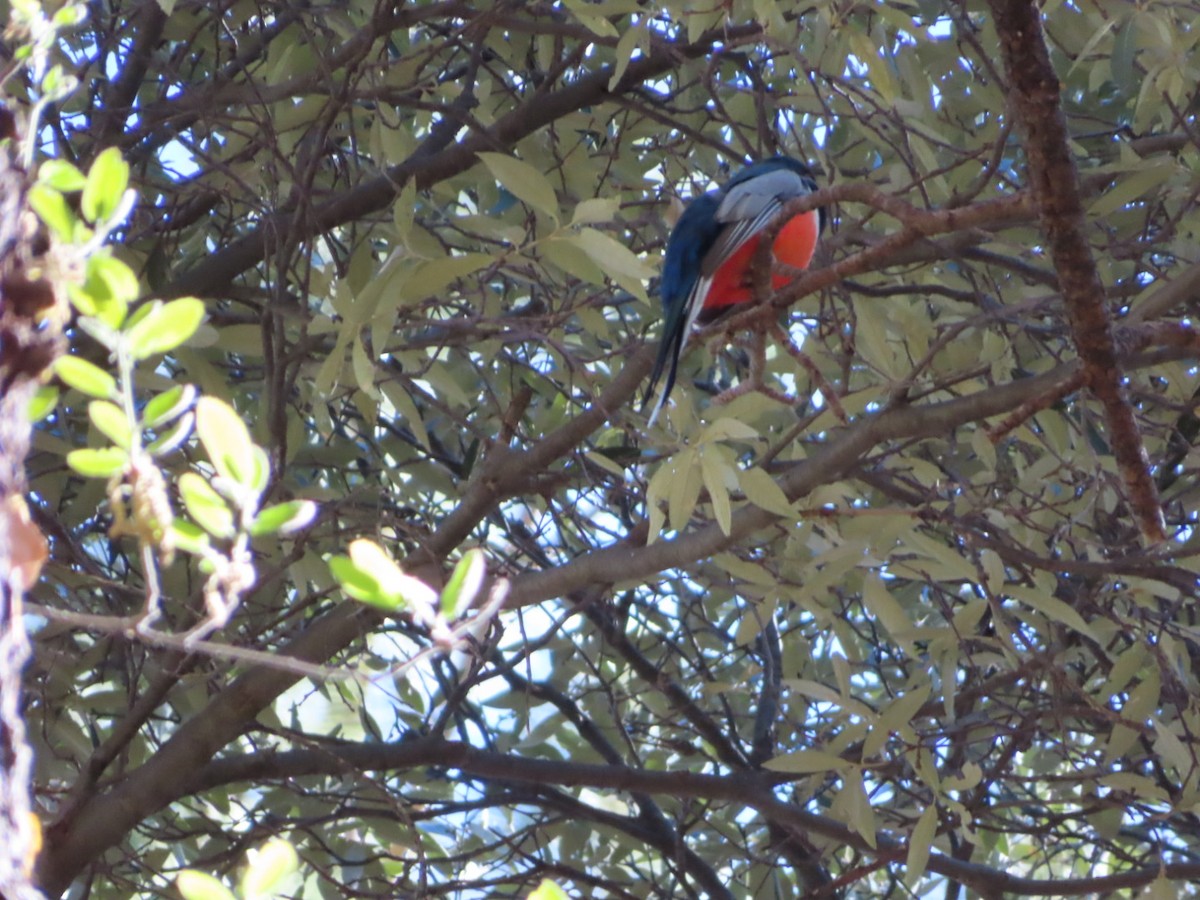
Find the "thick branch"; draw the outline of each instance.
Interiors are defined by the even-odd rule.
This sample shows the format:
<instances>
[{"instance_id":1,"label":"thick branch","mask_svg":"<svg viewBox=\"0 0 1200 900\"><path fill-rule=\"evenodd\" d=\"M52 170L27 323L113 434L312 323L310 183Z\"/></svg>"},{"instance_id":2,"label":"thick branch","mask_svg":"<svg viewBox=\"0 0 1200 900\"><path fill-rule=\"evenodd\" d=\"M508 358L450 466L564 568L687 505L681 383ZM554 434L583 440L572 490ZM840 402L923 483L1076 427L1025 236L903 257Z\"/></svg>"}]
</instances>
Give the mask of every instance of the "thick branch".
<instances>
[{"instance_id":1,"label":"thick branch","mask_svg":"<svg viewBox=\"0 0 1200 900\"><path fill-rule=\"evenodd\" d=\"M302 676L294 670L260 667L249 670L212 699L205 709L185 722L149 761L106 794L95 797L79 809L73 819L57 821L48 831L47 847L39 860L40 880L48 893L60 893L97 855L118 842L142 819L186 794L180 773L199 771L224 746L241 734L258 713ZM415 554L404 562L406 571L429 582L441 581L441 561L532 471L540 471L589 436L632 397L649 368L653 352L648 347L628 364L589 408L525 452L515 453L496 444L458 507ZM382 621L382 615L356 605L347 604L311 623L300 636L278 652L284 656L315 663L325 662Z\"/></svg>"},{"instance_id":2,"label":"thick branch","mask_svg":"<svg viewBox=\"0 0 1200 900\"><path fill-rule=\"evenodd\" d=\"M1032 189L1038 201L1041 222L1056 270L1086 382L1104 409L1112 449L1132 508L1143 534L1150 540L1161 541L1165 536L1158 495L1132 409L1126 400L1103 288L1086 237L1079 176L1070 149L1070 137L1060 99L1060 86L1048 55L1039 6L1032 0L989 0L1000 39L1013 109L1025 135L1025 148Z\"/></svg>"},{"instance_id":3,"label":"thick branch","mask_svg":"<svg viewBox=\"0 0 1200 900\"><path fill-rule=\"evenodd\" d=\"M743 805L760 813L767 820L831 839L870 856L905 859L907 843L881 832L873 848L854 830L832 818L811 813L795 805L777 799L775 788L779 776L762 773L715 775L677 771L644 770L620 766L527 759L476 749L463 743L427 738L403 743L341 744L322 749L259 753L215 761L197 774L188 786L193 792L212 789L238 782L380 770L395 771L431 765L457 769L468 775L531 783L695 798ZM1078 896L1141 887L1162 876L1172 880L1186 881L1200 878L1200 863L1145 866L1109 876L1045 879L1023 877L934 852L930 855L927 870L952 878L994 897L1002 893L1047 897Z\"/></svg>"},{"instance_id":4,"label":"thick branch","mask_svg":"<svg viewBox=\"0 0 1200 900\"><path fill-rule=\"evenodd\" d=\"M428 153L421 148L408 159L385 172L309 211L299 229L301 238L308 238L387 208L409 180L414 178L419 191L466 171L475 164L477 152L510 148L524 138L568 114L585 107L596 105L640 87L647 79L656 78L678 66L680 59L696 59L711 53L714 44L745 38L761 31L757 24L707 31L697 42L683 46L668 42L655 42L647 55L629 63L614 93L608 87L614 72L611 65L547 94L537 92L522 106L504 116L487 130L474 131L467 138L442 152ZM234 278L261 262L266 255L269 235L290 228L292 213L285 210L256 227L253 231L203 260L162 291L167 296L219 294Z\"/></svg>"}]
</instances>

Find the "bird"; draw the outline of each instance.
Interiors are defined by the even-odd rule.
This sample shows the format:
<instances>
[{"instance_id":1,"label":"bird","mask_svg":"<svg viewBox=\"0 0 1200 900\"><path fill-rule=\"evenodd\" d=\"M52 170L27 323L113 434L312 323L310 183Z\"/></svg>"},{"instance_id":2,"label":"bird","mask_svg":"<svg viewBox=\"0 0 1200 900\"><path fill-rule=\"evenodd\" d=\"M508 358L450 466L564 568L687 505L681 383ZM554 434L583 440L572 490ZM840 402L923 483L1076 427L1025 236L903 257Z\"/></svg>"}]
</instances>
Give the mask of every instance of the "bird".
<instances>
[{"instance_id":1,"label":"bird","mask_svg":"<svg viewBox=\"0 0 1200 900\"><path fill-rule=\"evenodd\" d=\"M643 400L644 410L665 372L667 378L647 424L652 427L675 384L678 365L688 335L695 324L709 322L733 306L753 300L751 268L762 232L768 228L788 201L813 193L819 188L811 170L804 162L779 154L746 166L719 188L696 197L686 206L667 242L659 288L663 310L664 326L656 360ZM800 270L809 266L827 216L823 207L794 216L777 233L773 247L774 259ZM771 277L775 289L786 284L789 277L780 273Z\"/></svg>"}]
</instances>

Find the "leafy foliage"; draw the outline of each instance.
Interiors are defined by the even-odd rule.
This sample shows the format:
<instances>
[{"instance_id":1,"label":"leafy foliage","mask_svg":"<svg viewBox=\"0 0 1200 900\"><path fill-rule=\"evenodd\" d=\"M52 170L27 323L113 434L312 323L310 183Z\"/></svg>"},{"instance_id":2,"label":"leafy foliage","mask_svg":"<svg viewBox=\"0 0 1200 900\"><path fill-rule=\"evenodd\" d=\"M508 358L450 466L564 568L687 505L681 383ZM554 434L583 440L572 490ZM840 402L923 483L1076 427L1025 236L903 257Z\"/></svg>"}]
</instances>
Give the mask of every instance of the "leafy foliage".
<instances>
[{"instance_id":1,"label":"leafy foliage","mask_svg":"<svg viewBox=\"0 0 1200 900\"><path fill-rule=\"evenodd\" d=\"M1194 457L1197 338L1187 317L1199 280L1194 18L1182 3L1057 4L1043 19L1085 195L1085 233L1111 318L1124 389L1166 517L1167 541L1143 543L1104 413L1091 395L1040 221L1027 165L990 14L956 5L727 2L304 4L115 1L42 52L83 87L11 78L9 94L46 115L33 205L54 242L78 249L72 353L58 364L58 403L43 398L30 498L54 553L30 610L45 617L28 683L46 842L39 875L50 894L86 878L95 896L171 895L182 870L220 873L271 834L287 838L303 858L304 895L555 895L547 874L570 896L901 896L904 890L1051 895L1135 888L1186 894L1200 874ZM653 282L675 198L702 192L743 161L781 151L810 158L837 200L814 267L773 298L784 329L767 335L762 390L717 397L752 376L745 321L731 320L691 347L665 421L649 432L635 400L658 334ZM195 897L229 889L193 873Z\"/></svg>"}]
</instances>

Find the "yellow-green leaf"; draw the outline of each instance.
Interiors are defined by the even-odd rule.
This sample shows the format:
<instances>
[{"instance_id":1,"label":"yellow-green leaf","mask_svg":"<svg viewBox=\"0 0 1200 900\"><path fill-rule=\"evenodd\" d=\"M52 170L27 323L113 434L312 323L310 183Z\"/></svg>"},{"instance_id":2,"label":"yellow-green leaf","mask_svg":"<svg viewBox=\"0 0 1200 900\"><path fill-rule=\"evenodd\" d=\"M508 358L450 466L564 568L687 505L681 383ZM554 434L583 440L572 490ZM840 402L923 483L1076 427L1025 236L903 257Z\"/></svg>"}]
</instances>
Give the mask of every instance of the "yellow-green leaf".
<instances>
[{"instance_id":1,"label":"yellow-green leaf","mask_svg":"<svg viewBox=\"0 0 1200 900\"><path fill-rule=\"evenodd\" d=\"M130 328L127 335L131 354L136 359L142 359L175 349L189 339L196 331L205 316L205 308L202 301L188 297L162 304L156 303L149 313L139 319Z\"/></svg>"},{"instance_id":2,"label":"yellow-green leaf","mask_svg":"<svg viewBox=\"0 0 1200 900\"><path fill-rule=\"evenodd\" d=\"M254 457L254 448L246 425L230 405L214 397L204 396L198 401L196 407L196 430L207 454L220 475L246 486L252 486L258 476L258 464Z\"/></svg>"},{"instance_id":3,"label":"yellow-green leaf","mask_svg":"<svg viewBox=\"0 0 1200 900\"><path fill-rule=\"evenodd\" d=\"M66 460L69 467L85 477L108 478L120 473L128 462L128 454L117 446L106 448L88 448L75 450L68 453Z\"/></svg>"},{"instance_id":4,"label":"yellow-green leaf","mask_svg":"<svg viewBox=\"0 0 1200 900\"><path fill-rule=\"evenodd\" d=\"M904 881L911 890L924 873L927 866L938 821L936 804L931 804L921 814L909 840Z\"/></svg>"},{"instance_id":5,"label":"yellow-green leaf","mask_svg":"<svg viewBox=\"0 0 1200 900\"><path fill-rule=\"evenodd\" d=\"M232 537L235 533L233 513L226 502L203 477L194 472L184 472L178 480L179 490L186 510L199 526L214 537L226 539Z\"/></svg>"},{"instance_id":6,"label":"yellow-green leaf","mask_svg":"<svg viewBox=\"0 0 1200 900\"><path fill-rule=\"evenodd\" d=\"M94 426L120 448L127 450L131 448L133 430L125 411L112 402L105 400L94 400L88 406L89 418Z\"/></svg>"},{"instance_id":7,"label":"yellow-green leaf","mask_svg":"<svg viewBox=\"0 0 1200 900\"><path fill-rule=\"evenodd\" d=\"M488 152L477 155L500 184L519 199L533 207L556 217L558 212L558 204L555 191L548 178L537 169L525 162L504 154Z\"/></svg>"},{"instance_id":8,"label":"yellow-green leaf","mask_svg":"<svg viewBox=\"0 0 1200 900\"><path fill-rule=\"evenodd\" d=\"M55 361L55 374L69 386L89 396L101 399L109 399L116 396L117 382L110 374L87 360L75 355L64 355Z\"/></svg>"},{"instance_id":9,"label":"yellow-green leaf","mask_svg":"<svg viewBox=\"0 0 1200 900\"><path fill-rule=\"evenodd\" d=\"M242 900L256 900L260 898L273 896L279 892L284 881L299 868L299 857L291 844L281 838L273 838L256 851L250 853L248 863L240 884Z\"/></svg>"},{"instance_id":10,"label":"yellow-green leaf","mask_svg":"<svg viewBox=\"0 0 1200 900\"><path fill-rule=\"evenodd\" d=\"M822 751L802 750L780 755L766 762L764 767L771 770L791 774L807 774L844 769L854 764L836 755Z\"/></svg>"},{"instance_id":11,"label":"yellow-green leaf","mask_svg":"<svg viewBox=\"0 0 1200 900\"><path fill-rule=\"evenodd\" d=\"M80 203L82 212L85 218L93 222L104 222L120 208L129 179L129 166L123 159L119 150L111 146L98 155L88 172Z\"/></svg>"},{"instance_id":12,"label":"yellow-green leaf","mask_svg":"<svg viewBox=\"0 0 1200 900\"><path fill-rule=\"evenodd\" d=\"M176 886L185 900L237 900L234 894L217 879L208 874L193 870L185 870L176 877Z\"/></svg>"},{"instance_id":13,"label":"yellow-green leaf","mask_svg":"<svg viewBox=\"0 0 1200 900\"><path fill-rule=\"evenodd\" d=\"M778 515L791 518L795 516L795 509L782 490L766 471L758 467L739 472L739 485L749 501L760 508Z\"/></svg>"}]
</instances>

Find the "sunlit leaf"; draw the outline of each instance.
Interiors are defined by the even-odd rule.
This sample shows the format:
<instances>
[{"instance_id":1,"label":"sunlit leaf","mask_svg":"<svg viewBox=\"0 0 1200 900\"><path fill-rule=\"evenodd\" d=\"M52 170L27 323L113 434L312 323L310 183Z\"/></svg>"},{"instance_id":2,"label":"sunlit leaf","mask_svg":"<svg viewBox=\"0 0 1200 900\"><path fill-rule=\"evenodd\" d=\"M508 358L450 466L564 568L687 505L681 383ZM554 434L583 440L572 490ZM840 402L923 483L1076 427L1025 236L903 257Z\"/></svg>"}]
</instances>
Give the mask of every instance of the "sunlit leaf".
<instances>
[{"instance_id":1,"label":"sunlit leaf","mask_svg":"<svg viewBox=\"0 0 1200 900\"><path fill-rule=\"evenodd\" d=\"M185 900L237 900L234 894L213 876L194 870L185 870L176 877L176 886Z\"/></svg>"},{"instance_id":2,"label":"sunlit leaf","mask_svg":"<svg viewBox=\"0 0 1200 900\"><path fill-rule=\"evenodd\" d=\"M58 240L67 243L73 241L76 219L61 192L45 184L34 184L28 191L28 202L43 222L54 234Z\"/></svg>"},{"instance_id":3,"label":"sunlit leaf","mask_svg":"<svg viewBox=\"0 0 1200 900\"><path fill-rule=\"evenodd\" d=\"M37 179L38 183L43 184L56 191L66 193L83 190L86 180L84 174L74 165L64 160L58 159L50 159L43 162L38 170Z\"/></svg>"},{"instance_id":4,"label":"sunlit leaf","mask_svg":"<svg viewBox=\"0 0 1200 900\"><path fill-rule=\"evenodd\" d=\"M286 535L302 529L312 522L317 512L317 505L309 501L298 500L290 501L265 508L256 515L248 530L253 537L274 534Z\"/></svg>"},{"instance_id":5,"label":"sunlit leaf","mask_svg":"<svg viewBox=\"0 0 1200 900\"><path fill-rule=\"evenodd\" d=\"M113 403L103 400L94 400L89 405L89 417L93 425L103 434L119 447L125 450L129 450L132 443L133 428L125 411Z\"/></svg>"},{"instance_id":6,"label":"sunlit leaf","mask_svg":"<svg viewBox=\"0 0 1200 900\"><path fill-rule=\"evenodd\" d=\"M90 448L71 451L66 458L67 465L81 476L97 478L108 478L121 472L128 462L128 455L125 450L115 447L108 448Z\"/></svg>"},{"instance_id":7,"label":"sunlit leaf","mask_svg":"<svg viewBox=\"0 0 1200 900\"><path fill-rule=\"evenodd\" d=\"M116 379L110 374L89 361L74 355L65 355L55 360L55 374L70 387L74 388L89 396L101 399L109 399L116 396L117 384Z\"/></svg>"},{"instance_id":8,"label":"sunlit leaf","mask_svg":"<svg viewBox=\"0 0 1200 900\"><path fill-rule=\"evenodd\" d=\"M189 516L209 534L218 538L231 538L235 531L233 513L226 502L203 477L193 472L185 472L178 480L180 494Z\"/></svg>"},{"instance_id":9,"label":"sunlit leaf","mask_svg":"<svg viewBox=\"0 0 1200 900\"><path fill-rule=\"evenodd\" d=\"M135 359L142 359L173 350L189 339L195 332L206 314L203 302L194 298L182 298L165 304L155 303L150 312L134 324L128 331L128 340L131 353Z\"/></svg>"},{"instance_id":10,"label":"sunlit leaf","mask_svg":"<svg viewBox=\"0 0 1200 900\"><path fill-rule=\"evenodd\" d=\"M259 463L255 456L254 447L245 423L229 404L215 397L204 396L196 403L196 430L207 454L221 476L244 485L254 487L259 477Z\"/></svg>"},{"instance_id":11,"label":"sunlit leaf","mask_svg":"<svg viewBox=\"0 0 1200 900\"><path fill-rule=\"evenodd\" d=\"M197 394L195 387L189 384L175 386L155 396L148 401L142 411L142 422L146 428L156 428L171 421L184 413L195 401Z\"/></svg>"},{"instance_id":12,"label":"sunlit leaf","mask_svg":"<svg viewBox=\"0 0 1200 900\"><path fill-rule=\"evenodd\" d=\"M85 218L93 222L102 222L111 217L122 204L123 196L129 181L129 167L122 157L120 152L115 146L104 150L97 156L88 172L80 203L81 210Z\"/></svg>"},{"instance_id":13,"label":"sunlit leaf","mask_svg":"<svg viewBox=\"0 0 1200 900\"><path fill-rule=\"evenodd\" d=\"M254 900L274 896L280 892L283 884L299 867L299 857L291 844L284 840L276 838L269 841L260 848L250 852L245 870L240 881L240 893L242 900Z\"/></svg>"},{"instance_id":14,"label":"sunlit leaf","mask_svg":"<svg viewBox=\"0 0 1200 900\"><path fill-rule=\"evenodd\" d=\"M483 585L486 574L486 563L482 551L476 548L467 552L455 567L441 594L440 602L443 615L449 620L453 620L475 602Z\"/></svg>"}]
</instances>

